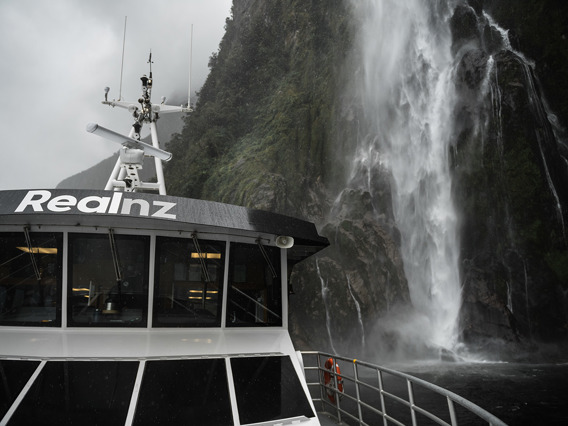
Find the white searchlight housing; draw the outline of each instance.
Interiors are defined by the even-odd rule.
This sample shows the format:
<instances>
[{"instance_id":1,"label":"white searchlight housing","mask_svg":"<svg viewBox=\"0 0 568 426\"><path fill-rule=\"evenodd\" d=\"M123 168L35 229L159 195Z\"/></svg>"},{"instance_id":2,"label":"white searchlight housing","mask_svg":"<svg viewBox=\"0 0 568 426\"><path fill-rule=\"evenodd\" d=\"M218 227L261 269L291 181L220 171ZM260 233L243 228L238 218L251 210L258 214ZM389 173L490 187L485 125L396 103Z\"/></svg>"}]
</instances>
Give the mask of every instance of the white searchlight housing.
<instances>
[{"instance_id":1,"label":"white searchlight housing","mask_svg":"<svg viewBox=\"0 0 568 426\"><path fill-rule=\"evenodd\" d=\"M287 249L291 248L294 244L294 238L290 236L278 236L275 241L276 246L280 248Z\"/></svg>"}]
</instances>

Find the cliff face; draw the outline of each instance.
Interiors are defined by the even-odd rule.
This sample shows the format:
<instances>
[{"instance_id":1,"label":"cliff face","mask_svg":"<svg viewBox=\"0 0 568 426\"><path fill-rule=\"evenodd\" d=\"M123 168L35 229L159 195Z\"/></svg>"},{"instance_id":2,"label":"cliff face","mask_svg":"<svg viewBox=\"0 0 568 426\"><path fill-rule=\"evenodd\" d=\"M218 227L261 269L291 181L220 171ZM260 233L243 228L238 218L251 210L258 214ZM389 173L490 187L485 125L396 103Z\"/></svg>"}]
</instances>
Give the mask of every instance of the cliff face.
<instances>
[{"instance_id":1,"label":"cliff face","mask_svg":"<svg viewBox=\"0 0 568 426\"><path fill-rule=\"evenodd\" d=\"M462 212L462 280L464 287L464 301L462 309L462 325L466 341L480 343L496 338L514 341L549 340L566 339L566 301L568 252L565 226L568 220L568 173L565 141L560 134L562 130L545 99L559 99L550 80L544 85L540 83L558 71L545 70L522 53L525 43L517 42L517 47L508 46L509 38L532 40L526 32L519 38L514 34L499 33L483 13L480 5L474 2L475 9L465 5L457 6L452 21L454 46L461 56L457 81L461 102L456 112L460 117L461 129L452 153L455 182L455 198ZM534 19L541 21L553 11L541 8L547 2L542 2ZM564 45L563 35L558 33L546 43ZM502 8L506 2L492 2L494 8ZM535 11L535 3L531 2L524 11ZM563 111L564 105L557 101L556 106ZM556 90L562 91L562 83ZM534 47L526 49L534 52Z\"/></svg>"},{"instance_id":2,"label":"cliff face","mask_svg":"<svg viewBox=\"0 0 568 426\"><path fill-rule=\"evenodd\" d=\"M372 212L370 194L355 190L345 193L339 203L335 202L337 181L345 181L347 158L356 142L356 107L343 89L357 67L351 65L354 24L349 5L343 1L297 1L268 2L251 0L235 1L218 54L212 55L210 76L202 89L196 109L188 118L186 128L167 146L175 155L165 170L169 193L214 200L274 211L312 220L320 226L321 232L334 242L332 247L319 256L295 267L291 279L295 294L291 296L291 331L299 347L345 350L362 344L365 324L375 321L388 306L398 303L408 303L408 293L390 208L390 192L387 177L380 182L384 213L379 218ZM332 220L328 219L332 206L337 212Z\"/></svg>"},{"instance_id":3,"label":"cliff face","mask_svg":"<svg viewBox=\"0 0 568 426\"><path fill-rule=\"evenodd\" d=\"M324 213L319 200L325 199L320 190L321 182L334 172L331 161L333 145L330 141L336 129L332 119L336 103L339 66L344 60L348 42L347 22L341 18L342 6L340 1L330 3L294 1L268 2L252 1L235 1L232 20L227 21L226 34L221 43L219 53L211 57L211 73L201 92L196 112L192 114L183 132L170 145L178 157L168 168L170 191L185 195L212 199L314 218L322 217Z\"/></svg>"},{"instance_id":4,"label":"cliff face","mask_svg":"<svg viewBox=\"0 0 568 426\"><path fill-rule=\"evenodd\" d=\"M195 111L188 116L185 127L168 145L175 157L165 168L169 194L214 200L284 213L312 220L331 241L331 248L295 267L290 279L295 293L291 298L291 331L296 344L303 349L320 348L355 354L378 343L373 334L394 347L397 334L375 324L395 307L412 311L392 202L392 177L387 169L359 174L373 190L361 190L361 186L341 187L349 178L349 165L357 144L359 123L365 112L353 89L353 81L361 77L361 54L354 42L360 27L347 0L286 0L275 2L256 0L236 0L219 51L210 58L210 76L201 90ZM548 81L559 74L552 52L546 58L546 67L528 65L506 46L504 37L483 13L484 8L501 19L507 0L461 2L452 13L451 26L457 69L455 82L459 99L455 112L457 128L451 150L453 194L460 213L463 338L470 343L496 338L512 342L565 339L567 330L565 293L568 288L568 256L564 223L568 223L566 143L557 141L561 126L552 127L551 120L563 124L565 103L568 88ZM515 12L525 23L509 22L521 35L510 34L522 52L524 39L530 40L531 18L521 12L523 7L534 12L532 19L541 20L551 12L533 8L542 2L515 2ZM564 44L564 25L557 26L539 44ZM542 101L543 92L554 106L547 110ZM558 111L557 118L546 111ZM546 75L547 85L539 83Z\"/></svg>"},{"instance_id":5,"label":"cliff face","mask_svg":"<svg viewBox=\"0 0 568 426\"><path fill-rule=\"evenodd\" d=\"M486 0L478 2L483 4L484 9L507 31L513 48L521 52L533 62L534 71L542 88L547 101L551 108L561 121L564 127L568 124L568 81L567 77L568 57L568 23L567 4L561 0Z\"/></svg>"}]
</instances>

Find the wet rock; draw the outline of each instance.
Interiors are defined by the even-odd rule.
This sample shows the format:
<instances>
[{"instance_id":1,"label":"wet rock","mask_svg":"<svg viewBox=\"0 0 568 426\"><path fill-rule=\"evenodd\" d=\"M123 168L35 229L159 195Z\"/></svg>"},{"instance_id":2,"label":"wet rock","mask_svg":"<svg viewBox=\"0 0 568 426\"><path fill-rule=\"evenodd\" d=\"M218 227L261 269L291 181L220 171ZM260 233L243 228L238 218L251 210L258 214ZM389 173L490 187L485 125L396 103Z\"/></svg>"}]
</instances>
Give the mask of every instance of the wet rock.
<instances>
[{"instance_id":1,"label":"wet rock","mask_svg":"<svg viewBox=\"0 0 568 426\"><path fill-rule=\"evenodd\" d=\"M482 38L482 43L484 50L488 55L492 55L500 51L505 47L505 43L502 34L498 30L498 29L491 25L487 22L483 27L481 38Z\"/></svg>"},{"instance_id":2,"label":"wet rock","mask_svg":"<svg viewBox=\"0 0 568 426\"><path fill-rule=\"evenodd\" d=\"M466 44L471 43L479 44L480 32L478 26L478 18L474 9L468 5L460 4L455 9L450 22L450 27L452 35L452 48L455 53L457 51Z\"/></svg>"},{"instance_id":3,"label":"wet rock","mask_svg":"<svg viewBox=\"0 0 568 426\"><path fill-rule=\"evenodd\" d=\"M284 206L280 205L282 200L286 200L287 181L282 175L270 173L260 177L253 183L250 185L254 187L254 191L251 191L245 203L255 209L270 211L282 211Z\"/></svg>"},{"instance_id":4,"label":"wet rock","mask_svg":"<svg viewBox=\"0 0 568 426\"><path fill-rule=\"evenodd\" d=\"M482 14L483 10L483 0L468 0L467 2L471 8L475 11L478 16L479 16Z\"/></svg>"},{"instance_id":5,"label":"wet rock","mask_svg":"<svg viewBox=\"0 0 568 426\"><path fill-rule=\"evenodd\" d=\"M565 258L566 249L563 241L562 218L553 198L550 182L555 183L558 198L565 206L562 181L568 174L562 171L562 161L540 98L532 70L519 55L510 51L501 51L494 56L495 73L491 76L492 89L477 107L473 104L468 104L470 116L486 117L463 131L455 162L456 200L462 211L462 260L463 302L461 316L463 336L468 343L496 338L508 342L523 342L531 340L554 340L566 335L566 315L561 289L566 281L557 265L546 259ZM471 90L470 82L475 83L475 71L467 71L461 90ZM479 61L469 60L466 67L482 66Z\"/></svg>"},{"instance_id":6,"label":"wet rock","mask_svg":"<svg viewBox=\"0 0 568 426\"><path fill-rule=\"evenodd\" d=\"M488 56L480 49L473 49L466 52L463 56L459 64L457 72L457 85L462 97L465 96L479 98L479 92L481 88L481 85L485 78L487 73L487 68Z\"/></svg>"},{"instance_id":7,"label":"wet rock","mask_svg":"<svg viewBox=\"0 0 568 426\"><path fill-rule=\"evenodd\" d=\"M320 232L330 240L331 245L314 258L296 266L291 279L295 293L291 313L291 330L296 342L305 349L323 347L343 353L362 353L365 349L365 339L371 324L386 313L391 305L409 303L409 294L398 244L392 236L392 230L380 225L369 193L362 190L345 189L337 202L336 215ZM316 293L313 287L313 283L318 283ZM311 315L319 304L316 315Z\"/></svg>"}]
</instances>

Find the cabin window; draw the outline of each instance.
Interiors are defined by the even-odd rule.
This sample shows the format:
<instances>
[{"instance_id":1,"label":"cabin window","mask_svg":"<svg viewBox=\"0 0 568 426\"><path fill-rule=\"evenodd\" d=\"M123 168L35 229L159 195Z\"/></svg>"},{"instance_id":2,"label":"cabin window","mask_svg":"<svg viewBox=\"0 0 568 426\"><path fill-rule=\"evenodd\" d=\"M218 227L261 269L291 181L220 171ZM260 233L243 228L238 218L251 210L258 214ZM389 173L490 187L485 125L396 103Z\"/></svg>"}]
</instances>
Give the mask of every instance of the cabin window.
<instances>
[{"instance_id":1,"label":"cabin window","mask_svg":"<svg viewBox=\"0 0 568 426\"><path fill-rule=\"evenodd\" d=\"M232 243L230 250L229 293L228 291L227 327L240 326L282 326L282 309L280 267L280 248L252 244Z\"/></svg>"},{"instance_id":2,"label":"cabin window","mask_svg":"<svg viewBox=\"0 0 568 426\"><path fill-rule=\"evenodd\" d=\"M48 361L10 420L9 425L38 425L42 424L59 425L93 425L124 426L139 365L137 361Z\"/></svg>"},{"instance_id":3,"label":"cabin window","mask_svg":"<svg viewBox=\"0 0 568 426\"><path fill-rule=\"evenodd\" d=\"M241 424L257 423L302 416L315 417L290 358L286 356L268 356L264 357L247 357L231 358L231 364L235 388L238 411Z\"/></svg>"},{"instance_id":4,"label":"cabin window","mask_svg":"<svg viewBox=\"0 0 568 426\"><path fill-rule=\"evenodd\" d=\"M156 265L153 316L153 327L217 327L221 325L221 311L226 242L222 242L197 239L157 237L156 244Z\"/></svg>"},{"instance_id":5,"label":"cabin window","mask_svg":"<svg viewBox=\"0 0 568 426\"><path fill-rule=\"evenodd\" d=\"M36 325L57 326L61 325L61 305L62 237L62 233L38 233L25 231L21 232L7 233L0 233L0 324L30 326Z\"/></svg>"},{"instance_id":6,"label":"cabin window","mask_svg":"<svg viewBox=\"0 0 568 426\"><path fill-rule=\"evenodd\" d=\"M224 359L200 359L198 360L157 361L147 361L140 391L133 425L179 425L190 424L210 426L234 425L233 421L226 370L226 363Z\"/></svg>"},{"instance_id":7,"label":"cabin window","mask_svg":"<svg viewBox=\"0 0 568 426\"><path fill-rule=\"evenodd\" d=\"M147 325L148 292L149 236L118 235L110 234L69 234L69 260L68 325L73 326L94 326L143 327Z\"/></svg>"}]
</instances>

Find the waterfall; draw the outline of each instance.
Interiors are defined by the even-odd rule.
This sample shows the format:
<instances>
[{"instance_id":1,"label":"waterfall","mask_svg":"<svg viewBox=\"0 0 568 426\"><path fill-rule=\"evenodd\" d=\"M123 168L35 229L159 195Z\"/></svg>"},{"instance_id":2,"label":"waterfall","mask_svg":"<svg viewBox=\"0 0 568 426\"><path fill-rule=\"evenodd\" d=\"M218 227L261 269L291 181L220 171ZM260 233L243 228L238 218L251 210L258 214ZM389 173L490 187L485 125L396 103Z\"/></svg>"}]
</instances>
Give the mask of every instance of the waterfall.
<instances>
[{"instance_id":1,"label":"waterfall","mask_svg":"<svg viewBox=\"0 0 568 426\"><path fill-rule=\"evenodd\" d=\"M513 306L512 298L512 294L513 294L510 281L508 281L506 282L507 286L507 307L511 313L514 313Z\"/></svg>"},{"instance_id":2,"label":"waterfall","mask_svg":"<svg viewBox=\"0 0 568 426\"><path fill-rule=\"evenodd\" d=\"M361 331L361 340L362 348L365 348L365 332L360 305L355 296L353 292L349 277L349 275L346 275L347 282L348 288L349 293L355 305L357 311L358 321Z\"/></svg>"},{"instance_id":3,"label":"waterfall","mask_svg":"<svg viewBox=\"0 0 568 426\"><path fill-rule=\"evenodd\" d=\"M412 304L422 317L420 334L426 343L452 349L457 342L457 323L461 300L460 280L458 267L459 247L456 212L452 200L452 183L448 162L448 148L452 142L453 122L452 112L455 99L453 76L455 63L452 56L449 20L452 9L451 1L395 0L352 0L353 7L361 23L359 45L362 58L362 76L356 84L365 111L357 147L352 161L350 185L366 185L363 189L373 194L371 171L385 166L392 175L392 197L395 220L401 235L401 248Z\"/></svg>"},{"instance_id":4,"label":"waterfall","mask_svg":"<svg viewBox=\"0 0 568 426\"><path fill-rule=\"evenodd\" d=\"M329 299L329 289L327 283L324 279L321 274L319 263L316 258L316 265L317 273L321 283L321 293L324 304L326 316L326 327L331 348L332 348L333 353L337 353L337 352L333 344L331 328L331 319L329 311L329 306L330 302Z\"/></svg>"}]
</instances>

